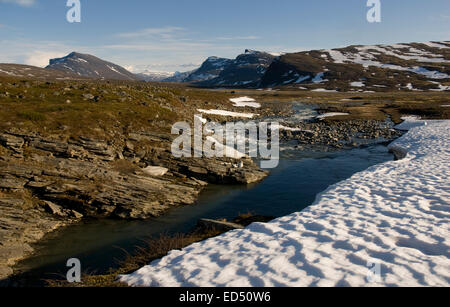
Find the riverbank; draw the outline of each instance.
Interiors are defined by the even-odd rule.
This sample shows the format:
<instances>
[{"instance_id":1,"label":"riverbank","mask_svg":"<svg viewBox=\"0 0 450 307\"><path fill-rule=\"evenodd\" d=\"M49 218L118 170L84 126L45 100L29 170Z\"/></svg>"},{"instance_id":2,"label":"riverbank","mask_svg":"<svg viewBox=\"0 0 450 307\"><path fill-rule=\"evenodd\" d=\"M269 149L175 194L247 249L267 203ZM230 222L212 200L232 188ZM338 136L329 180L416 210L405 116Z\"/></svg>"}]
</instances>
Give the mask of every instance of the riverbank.
<instances>
[{"instance_id":1,"label":"riverbank","mask_svg":"<svg viewBox=\"0 0 450 307\"><path fill-rule=\"evenodd\" d=\"M450 121L424 121L410 120L402 126L411 131L390 146L393 151L403 153L398 157L404 159L375 166L331 187L320 195L312 206L301 212L289 215L266 224L256 223L243 230L236 230L171 253L167 256L129 275L122 276L119 280L131 286L232 286L237 287L262 286L448 286L450 261L448 237L448 201L450 197L448 186L449 134ZM375 266L380 270L371 270Z\"/></svg>"}]
</instances>

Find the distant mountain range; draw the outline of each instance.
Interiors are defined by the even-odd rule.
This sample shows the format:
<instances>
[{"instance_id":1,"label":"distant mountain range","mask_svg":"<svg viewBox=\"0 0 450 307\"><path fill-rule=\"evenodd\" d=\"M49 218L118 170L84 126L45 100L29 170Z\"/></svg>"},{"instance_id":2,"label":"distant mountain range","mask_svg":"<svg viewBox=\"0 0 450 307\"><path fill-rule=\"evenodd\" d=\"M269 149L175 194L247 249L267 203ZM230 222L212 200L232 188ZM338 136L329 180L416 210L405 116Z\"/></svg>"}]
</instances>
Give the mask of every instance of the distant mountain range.
<instances>
[{"instance_id":1,"label":"distant mountain range","mask_svg":"<svg viewBox=\"0 0 450 307\"><path fill-rule=\"evenodd\" d=\"M144 72L134 74L137 76L138 80L139 79L150 82L159 82L172 77L174 76L174 73L166 72L159 72L155 71L145 70Z\"/></svg>"},{"instance_id":2,"label":"distant mountain range","mask_svg":"<svg viewBox=\"0 0 450 307\"><path fill-rule=\"evenodd\" d=\"M50 65L45 69L30 66L11 64L0 64L0 75L43 78L85 78L188 83L201 87L244 88L279 88L321 91L350 91L361 92L403 90L410 91L450 91L450 41L368 46L357 45L336 49L325 49L275 55L269 53L249 50L234 59L210 57L197 69L188 72L166 73L147 71L135 75L121 66L103 60L91 55L74 52L65 57L50 60Z\"/></svg>"},{"instance_id":3,"label":"distant mountain range","mask_svg":"<svg viewBox=\"0 0 450 307\"><path fill-rule=\"evenodd\" d=\"M284 54L277 56L268 53L248 50L233 60L214 57L208 58L200 68L176 80L176 82L188 82L203 87L256 88L281 88L320 91L351 91L360 92L401 90L412 91L421 91L425 90L438 91L450 91L450 41L437 42L365 46L357 45L344 48L316 50Z\"/></svg>"}]
</instances>

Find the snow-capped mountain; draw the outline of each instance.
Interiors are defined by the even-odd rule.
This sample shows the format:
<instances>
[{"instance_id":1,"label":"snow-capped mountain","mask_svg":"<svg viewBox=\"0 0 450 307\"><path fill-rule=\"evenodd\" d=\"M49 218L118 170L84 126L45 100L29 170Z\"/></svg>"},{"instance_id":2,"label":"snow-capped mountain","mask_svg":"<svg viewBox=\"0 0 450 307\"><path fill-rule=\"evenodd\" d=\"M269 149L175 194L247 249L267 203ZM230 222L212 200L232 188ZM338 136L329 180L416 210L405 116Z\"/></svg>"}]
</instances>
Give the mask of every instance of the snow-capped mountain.
<instances>
[{"instance_id":1,"label":"snow-capped mountain","mask_svg":"<svg viewBox=\"0 0 450 307\"><path fill-rule=\"evenodd\" d=\"M201 66L201 67L194 71L189 75L187 77L183 82L201 82L211 80L217 78L221 73L225 69L231 64L232 60L224 58L214 57L214 56L208 58Z\"/></svg>"},{"instance_id":2,"label":"snow-capped mountain","mask_svg":"<svg viewBox=\"0 0 450 307\"><path fill-rule=\"evenodd\" d=\"M170 77L163 80L161 81L166 82L173 82L180 83L185 82L185 81L192 73L196 71L197 70L191 70L193 71L182 72L178 72L178 71L173 74L174 75Z\"/></svg>"},{"instance_id":3,"label":"snow-capped mountain","mask_svg":"<svg viewBox=\"0 0 450 307\"><path fill-rule=\"evenodd\" d=\"M276 57L268 53L250 50L246 50L244 54L239 55L236 59L229 61L229 63L221 72L217 77L200 83L201 85L206 86L243 87L256 87L268 68Z\"/></svg>"},{"instance_id":4,"label":"snow-capped mountain","mask_svg":"<svg viewBox=\"0 0 450 307\"><path fill-rule=\"evenodd\" d=\"M157 71L145 70L145 71L138 73L136 73L136 76L145 81L154 82L158 82L162 81L166 79L174 76L174 73L170 72L161 72Z\"/></svg>"},{"instance_id":5,"label":"snow-capped mountain","mask_svg":"<svg viewBox=\"0 0 450 307\"><path fill-rule=\"evenodd\" d=\"M384 45L361 46L361 45L329 50L317 50L286 54L282 55L273 62L261 80L260 87L266 87L281 86L320 90L349 91L373 91L406 90L414 91L425 90L449 90L450 74L450 42L436 42Z\"/></svg>"},{"instance_id":6,"label":"snow-capped mountain","mask_svg":"<svg viewBox=\"0 0 450 307\"><path fill-rule=\"evenodd\" d=\"M199 82L206 81L212 79L217 78L220 74L230 63L230 59L221 58L213 56L207 59L199 68L191 71L180 73L182 72L177 72L171 77L167 78L162 81L169 82Z\"/></svg>"},{"instance_id":7,"label":"snow-capped mountain","mask_svg":"<svg viewBox=\"0 0 450 307\"><path fill-rule=\"evenodd\" d=\"M122 80L141 80L139 77L120 66L110 62L105 61L92 55L73 52L66 56L67 57L52 59L50 61L50 65L45 68L62 71L84 77L103 79Z\"/></svg>"},{"instance_id":8,"label":"snow-capped mountain","mask_svg":"<svg viewBox=\"0 0 450 307\"><path fill-rule=\"evenodd\" d=\"M230 59L215 57L210 57L202 64L200 68L192 72L185 78L177 82L191 82L197 84L195 85L210 87L240 87L244 86L249 87L257 85L269 66L276 57L268 53L250 50L246 50L244 54L239 55L236 59Z\"/></svg>"}]
</instances>

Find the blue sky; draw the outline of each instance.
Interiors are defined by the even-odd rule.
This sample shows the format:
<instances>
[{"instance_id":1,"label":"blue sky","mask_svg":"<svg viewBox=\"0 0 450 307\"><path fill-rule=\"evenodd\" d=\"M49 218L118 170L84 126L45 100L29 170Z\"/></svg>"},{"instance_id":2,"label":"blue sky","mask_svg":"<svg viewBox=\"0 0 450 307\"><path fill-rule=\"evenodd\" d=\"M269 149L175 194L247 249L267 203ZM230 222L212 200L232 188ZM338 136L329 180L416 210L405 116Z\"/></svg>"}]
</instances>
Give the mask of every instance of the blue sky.
<instances>
[{"instance_id":1,"label":"blue sky","mask_svg":"<svg viewBox=\"0 0 450 307\"><path fill-rule=\"evenodd\" d=\"M273 52L289 52L313 49L332 48L355 44L393 43L438 40L450 40L450 0L382 0L382 23L372 25L366 21L366 0L277 0L130 0L124 1L112 0L82 0L82 22L70 24L66 20L66 0L0 0L0 62L11 62L43 66L47 63L49 58L65 55L72 51L90 53L135 71L146 69L158 71L186 71L194 68L211 55L233 58L248 48Z\"/></svg>"}]
</instances>

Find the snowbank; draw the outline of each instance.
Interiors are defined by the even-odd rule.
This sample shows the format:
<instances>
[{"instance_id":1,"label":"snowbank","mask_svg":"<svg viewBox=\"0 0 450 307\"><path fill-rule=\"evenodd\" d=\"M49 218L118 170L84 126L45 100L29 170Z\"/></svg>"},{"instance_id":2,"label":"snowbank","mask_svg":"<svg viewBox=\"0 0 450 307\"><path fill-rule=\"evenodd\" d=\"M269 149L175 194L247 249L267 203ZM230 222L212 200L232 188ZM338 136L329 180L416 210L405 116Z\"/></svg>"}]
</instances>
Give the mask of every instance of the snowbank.
<instances>
[{"instance_id":1,"label":"snowbank","mask_svg":"<svg viewBox=\"0 0 450 307\"><path fill-rule=\"evenodd\" d=\"M312 206L299 213L295 213L266 224L256 223L243 230L235 230L218 237L194 244L180 251L173 251L167 256L129 275L121 276L120 280L134 286L360 286L450 286L450 280L450 181L448 177L450 170L450 121L429 121L426 126L420 121L409 118L407 125L414 128L393 144L391 148L400 148L407 154L402 160L389 162L373 167L331 187L320 195ZM378 283L368 283L369 262L379 263L381 278Z\"/></svg>"},{"instance_id":2,"label":"snowbank","mask_svg":"<svg viewBox=\"0 0 450 307\"><path fill-rule=\"evenodd\" d=\"M241 97L239 98L234 98L229 100L232 102L233 102L235 107L244 107L261 108L261 104L256 102L256 100L252 98L248 97Z\"/></svg>"},{"instance_id":3,"label":"snowbank","mask_svg":"<svg viewBox=\"0 0 450 307\"><path fill-rule=\"evenodd\" d=\"M334 93L338 91L334 90L329 90L321 88L317 88L319 89L310 90L313 92L327 92Z\"/></svg>"},{"instance_id":4,"label":"snowbank","mask_svg":"<svg viewBox=\"0 0 450 307\"><path fill-rule=\"evenodd\" d=\"M347 116L350 114L348 113L331 112L330 113L326 113L318 116L315 118L320 119L322 119L330 117L341 116Z\"/></svg>"},{"instance_id":5,"label":"snowbank","mask_svg":"<svg viewBox=\"0 0 450 307\"><path fill-rule=\"evenodd\" d=\"M249 113L242 113L234 112L223 110L208 110L198 109L198 112L204 113L205 114L216 115L232 117L247 118L252 118L256 115L255 114Z\"/></svg>"}]
</instances>

